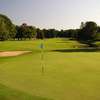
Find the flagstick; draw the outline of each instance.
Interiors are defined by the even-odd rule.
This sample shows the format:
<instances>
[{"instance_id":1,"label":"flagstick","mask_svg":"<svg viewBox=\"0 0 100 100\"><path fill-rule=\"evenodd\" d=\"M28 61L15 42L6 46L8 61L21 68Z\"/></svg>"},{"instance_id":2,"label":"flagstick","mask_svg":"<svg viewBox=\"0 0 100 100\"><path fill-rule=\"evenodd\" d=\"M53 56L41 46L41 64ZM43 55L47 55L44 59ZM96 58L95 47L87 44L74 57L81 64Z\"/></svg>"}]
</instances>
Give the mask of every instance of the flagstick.
<instances>
[{"instance_id":1,"label":"flagstick","mask_svg":"<svg viewBox=\"0 0 100 100\"><path fill-rule=\"evenodd\" d=\"M45 72L45 68L44 55L44 47L45 49L44 42L44 34L42 34L42 38L41 49L41 65L42 69L41 70L43 75Z\"/></svg>"},{"instance_id":2,"label":"flagstick","mask_svg":"<svg viewBox=\"0 0 100 100\"><path fill-rule=\"evenodd\" d=\"M42 74L44 74L44 47L42 47L41 50L41 57L42 69ZM43 45L42 43L41 45Z\"/></svg>"}]
</instances>

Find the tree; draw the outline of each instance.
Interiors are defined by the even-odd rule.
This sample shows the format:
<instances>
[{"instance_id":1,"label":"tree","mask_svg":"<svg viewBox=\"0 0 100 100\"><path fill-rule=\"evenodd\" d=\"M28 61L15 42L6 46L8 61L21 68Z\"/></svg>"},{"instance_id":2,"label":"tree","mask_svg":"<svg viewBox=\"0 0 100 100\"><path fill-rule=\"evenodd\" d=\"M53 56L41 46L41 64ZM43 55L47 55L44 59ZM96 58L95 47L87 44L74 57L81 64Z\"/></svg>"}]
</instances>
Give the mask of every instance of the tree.
<instances>
[{"instance_id":1,"label":"tree","mask_svg":"<svg viewBox=\"0 0 100 100\"><path fill-rule=\"evenodd\" d=\"M97 24L95 22L89 21L88 23L87 21L84 25L80 30L78 36L78 40L82 43L84 43L90 46L91 47L92 46L96 46L94 44L96 35L97 33Z\"/></svg>"},{"instance_id":2,"label":"tree","mask_svg":"<svg viewBox=\"0 0 100 100\"><path fill-rule=\"evenodd\" d=\"M19 40L26 39L30 39L34 37L35 37L36 32L36 28L32 26L28 26L28 25L24 23L20 26L16 26L16 31L17 29L16 34L16 38Z\"/></svg>"},{"instance_id":3,"label":"tree","mask_svg":"<svg viewBox=\"0 0 100 100\"><path fill-rule=\"evenodd\" d=\"M26 34L27 32L27 38L31 39L32 38L37 38L35 37L36 35L36 28L33 26L28 26L27 29Z\"/></svg>"},{"instance_id":4,"label":"tree","mask_svg":"<svg viewBox=\"0 0 100 100\"><path fill-rule=\"evenodd\" d=\"M15 37L15 33L16 29L15 31L15 26L13 25L11 21L7 16L0 14L0 39L1 41L11 39Z\"/></svg>"},{"instance_id":5,"label":"tree","mask_svg":"<svg viewBox=\"0 0 100 100\"><path fill-rule=\"evenodd\" d=\"M80 29L83 29L85 25L84 22L81 22Z\"/></svg>"},{"instance_id":6,"label":"tree","mask_svg":"<svg viewBox=\"0 0 100 100\"><path fill-rule=\"evenodd\" d=\"M57 35L58 31L54 29L47 29L49 30L43 29L43 31L45 38L55 38Z\"/></svg>"},{"instance_id":7,"label":"tree","mask_svg":"<svg viewBox=\"0 0 100 100\"><path fill-rule=\"evenodd\" d=\"M43 39L44 37L44 32L38 28L36 32L36 38L39 39Z\"/></svg>"},{"instance_id":8,"label":"tree","mask_svg":"<svg viewBox=\"0 0 100 100\"><path fill-rule=\"evenodd\" d=\"M15 38L19 39L17 40L22 40L24 36L22 29L20 26L16 26L16 34Z\"/></svg>"}]
</instances>

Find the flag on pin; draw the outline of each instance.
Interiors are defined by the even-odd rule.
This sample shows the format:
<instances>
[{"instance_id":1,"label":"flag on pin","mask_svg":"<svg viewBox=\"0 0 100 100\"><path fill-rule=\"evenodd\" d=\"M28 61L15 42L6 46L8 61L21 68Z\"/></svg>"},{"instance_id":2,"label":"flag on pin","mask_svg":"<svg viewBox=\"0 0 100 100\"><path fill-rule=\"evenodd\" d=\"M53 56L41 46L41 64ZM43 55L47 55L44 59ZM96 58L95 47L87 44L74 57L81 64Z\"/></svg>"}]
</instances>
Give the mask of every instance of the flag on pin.
<instances>
[{"instance_id":1,"label":"flag on pin","mask_svg":"<svg viewBox=\"0 0 100 100\"><path fill-rule=\"evenodd\" d=\"M44 47L43 43L41 43L40 46L41 49L45 48Z\"/></svg>"}]
</instances>

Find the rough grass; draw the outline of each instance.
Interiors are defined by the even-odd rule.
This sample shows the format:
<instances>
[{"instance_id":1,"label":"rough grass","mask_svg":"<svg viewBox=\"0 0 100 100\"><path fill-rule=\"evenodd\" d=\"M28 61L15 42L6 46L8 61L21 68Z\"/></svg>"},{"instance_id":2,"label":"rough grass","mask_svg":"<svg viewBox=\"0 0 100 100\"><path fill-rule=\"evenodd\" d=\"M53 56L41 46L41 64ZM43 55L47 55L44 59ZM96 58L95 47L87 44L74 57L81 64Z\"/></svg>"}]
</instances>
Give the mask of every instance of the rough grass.
<instances>
[{"instance_id":1,"label":"rough grass","mask_svg":"<svg viewBox=\"0 0 100 100\"><path fill-rule=\"evenodd\" d=\"M80 44L74 41L65 40L61 39L48 39L50 40L45 40L44 45L45 43L44 58L44 73L42 73L41 58L41 51L39 47L40 43L42 42L41 40L31 41L14 41L0 42L0 49L1 51L12 50L25 50L32 51L32 53L30 54L14 57L0 58L0 83L5 85L18 91L22 91L22 92L26 93L25 96L28 94L34 97L34 95L41 97L43 97L55 100L100 100L100 52L92 51L92 50L88 52L82 51L78 52L74 51L68 51L68 50L77 49ZM0 96L7 98L4 100L10 100L6 97L6 93L0 92L0 93L4 93ZM20 98L21 92L16 96ZM21 99L11 99L14 100L19 100ZM62 52L64 51L62 50L67 50L67 51ZM21 100L25 100L24 99L23 97ZM32 100L30 99L25 99L26 100ZM75 48L73 46L77 45ZM41 98L38 100L42 100ZM8 93L12 93L12 90L11 92ZM15 95L14 98L16 97ZM34 99L37 100L39 99Z\"/></svg>"}]
</instances>

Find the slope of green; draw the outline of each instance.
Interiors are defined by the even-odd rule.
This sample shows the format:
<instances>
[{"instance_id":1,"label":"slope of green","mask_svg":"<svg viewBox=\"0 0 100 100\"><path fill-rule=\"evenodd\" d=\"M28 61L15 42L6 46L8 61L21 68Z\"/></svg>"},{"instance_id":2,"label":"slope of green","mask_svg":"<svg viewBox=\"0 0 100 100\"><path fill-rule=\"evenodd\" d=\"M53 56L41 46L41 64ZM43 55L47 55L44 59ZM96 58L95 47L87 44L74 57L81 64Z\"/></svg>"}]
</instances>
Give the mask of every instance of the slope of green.
<instances>
[{"instance_id":1,"label":"slope of green","mask_svg":"<svg viewBox=\"0 0 100 100\"><path fill-rule=\"evenodd\" d=\"M81 50L80 48L80 52L77 52L77 47L73 48L75 44L79 46L80 44L74 41L65 40L59 39L50 39L44 41L45 47L44 56L44 73L42 73L42 69L41 52L39 46L43 41L39 40L27 41L12 41L0 42L0 49L1 51L12 50L30 50L33 52L30 54L28 54L15 57L8 57L0 58L0 83L19 91L23 91L23 92L33 96L35 95L37 96L49 98L55 100L100 100L100 52L95 52L92 50L88 52L86 51L88 50ZM5 100L10 100L8 99L7 99ZM71 50L74 49L73 51Z\"/></svg>"},{"instance_id":2,"label":"slope of green","mask_svg":"<svg viewBox=\"0 0 100 100\"><path fill-rule=\"evenodd\" d=\"M0 85L0 100L48 100L50 99L46 99L41 97L29 95L30 94L25 93L15 90L12 89L5 86L1 84Z\"/></svg>"}]
</instances>

